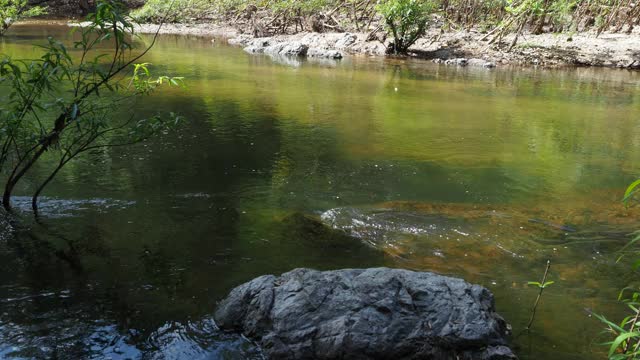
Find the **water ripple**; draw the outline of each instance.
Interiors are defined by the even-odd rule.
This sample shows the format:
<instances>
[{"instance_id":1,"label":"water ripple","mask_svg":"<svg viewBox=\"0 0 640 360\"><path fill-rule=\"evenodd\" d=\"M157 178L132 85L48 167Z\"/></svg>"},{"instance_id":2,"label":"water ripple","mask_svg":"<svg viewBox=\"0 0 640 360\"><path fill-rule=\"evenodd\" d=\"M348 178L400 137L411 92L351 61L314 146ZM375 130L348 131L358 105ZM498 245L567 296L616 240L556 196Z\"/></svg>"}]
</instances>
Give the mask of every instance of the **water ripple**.
<instances>
[{"instance_id":1,"label":"water ripple","mask_svg":"<svg viewBox=\"0 0 640 360\"><path fill-rule=\"evenodd\" d=\"M85 199L64 199L45 197L41 197L39 203L39 215L50 218L58 218L73 217L78 211L91 210L98 212L104 212L113 209L122 209L127 208L135 204L135 201L119 200L103 198ZM13 205L17 209L24 212L31 212L31 197L18 196L12 198Z\"/></svg>"}]
</instances>

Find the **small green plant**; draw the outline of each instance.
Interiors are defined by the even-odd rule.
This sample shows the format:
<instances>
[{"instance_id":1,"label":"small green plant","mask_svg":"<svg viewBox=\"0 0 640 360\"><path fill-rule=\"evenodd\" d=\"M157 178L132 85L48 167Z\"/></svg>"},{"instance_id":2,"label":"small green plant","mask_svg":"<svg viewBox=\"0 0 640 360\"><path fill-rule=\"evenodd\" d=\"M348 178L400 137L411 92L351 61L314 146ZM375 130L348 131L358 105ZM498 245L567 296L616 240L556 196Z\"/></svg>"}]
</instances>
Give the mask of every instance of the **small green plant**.
<instances>
[{"instance_id":1,"label":"small green plant","mask_svg":"<svg viewBox=\"0 0 640 360\"><path fill-rule=\"evenodd\" d=\"M28 0L0 0L0 36L3 36L12 24L23 19L42 15L46 13L46 8L39 6L29 6Z\"/></svg>"},{"instance_id":2,"label":"small green plant","mask_svg":"<svg viewBox=\"0 0 640 360\"><path fill-rule=\"evenodd\" d=\"M617 299L626 304L629 310L629 314L618 323L614 323L603 316L598 314L594 314L600 321L606 325L606 332L612 336L613 340L603 344L609 347L608 358L611 360L640 359L640 289L631 287L627 287L622 289ZM637 257L632 266L633 270L640 268L640 255L637 249L632 247L640 240L640 232L635 232L635 237L620 250L620 254L618 258L618 262L627 255L632 255ZM640 180L637 180L628 186L622 200L625 205L629 206L631 201L640 189Z\"/></svg>"},{"instance_id":3,"label":"small green plant","mask_svg":"<svg viewBox=\"0 0 640 360\"><path fill-rule=\"evenodd\" d=\"M436 8L435 3L428 0L382 0L377 4L377 9L383 17L386 25L394 38L387 50L388 53L401 54L407 53L408 49L422 36L425 34L430 16Z\"/></svg>"},{"instance_id":4,"label":"small green plant","mask_svg":"<svg viewBox=\"0 0 640 360\"><path fill-rule=\"evenodd\" d=\"M541 299L544 290L551 285L554 284L554 281L547 281L547 279L551 264L550 260L548 260L546 266L544 274L542 280L539 282L533 282L535 281L528 282L528 285L536 286L539 290L538 294L531 312L531 316L527 326L524 330L530 330L534 321L538 305Z\"/></svg>"},{"instance_id":5,"label":"small green plant","mask_svg":"<svg viewBox=\"0 0 640 360\"><path fill-rule=\"evenodd\" d=\"M640 180L637 180L630 184L626 190L622 200L625 205L629 207L629 203L635 195L640 189L638 189L638 186L640 186Z\"/></svg>"},{"instance_id":6,"label":"small green plant","mask_svg":"<svg viewBox=\"0 0 640 360\"><path fill-rule=\"evenodd\" d=\"M619 300L624 302L628 307L631 314L627 316L618 324L611 322L602 315L594 314L597 318L607 326L606 332L614 336L613 340L603 344L609 347L608 356L609 360L640 359L640 300L640 292L636 289L627 288L622 290L619 296ZM627 290L631 292L630 296L624 297Z\"/></svg>"},{"instance_id":7,"label":"small green plant","mask_svg":"<svg viewBox=\"0 0 640 360\"><path fill-rule=\"evenodd\" d=\"M536 286L541 289L544 289L549 286L555 283L554 281L548 281L543 284L542 284L539 282L528 282L528 285L532 285Z\"/></svg>"}]
</instances>

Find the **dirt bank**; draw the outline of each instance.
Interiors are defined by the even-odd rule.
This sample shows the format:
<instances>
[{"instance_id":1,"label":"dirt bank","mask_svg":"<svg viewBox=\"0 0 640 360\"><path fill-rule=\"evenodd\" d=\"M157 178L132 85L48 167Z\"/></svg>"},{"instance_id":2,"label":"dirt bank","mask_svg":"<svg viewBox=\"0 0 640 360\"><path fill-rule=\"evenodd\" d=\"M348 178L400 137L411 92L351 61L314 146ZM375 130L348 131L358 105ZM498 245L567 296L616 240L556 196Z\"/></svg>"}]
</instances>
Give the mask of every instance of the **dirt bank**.
<instances>
[{"instance_id":1,"label":"dirt bank","mask_svg":"<svg viewBox=\"0 0 640 360\"><path fill-rule=\"evenodd\" d=\"M507 35L501 44L488 44L484 33L468 31L441 33L435 28L428 34L411 48L411 55L433 61L459 65L479 65L487 67L507 65L532 65L546 67L579 66L596 66L631 69L640 69L640 32L636 30L630 34L604 33L597 37L593 31L571 35L559 34L523 35L511 51L506 51L513 37ZM260 39L265 45L300 43L317 50L336 50L346 55L359 55L384 56L388 39L383 42L379 39L367 42L367 33L310 33L306 32L292 35L279 35ZM232 44L245 47L255 44L255 38L239 33L234 27L218 24L165 24L160 31L164 34L184 34L216 38L228 41ZM157 29L157 25L141 25L137 31L144 33L154 33Z\"/></svg>"}]
</instances>

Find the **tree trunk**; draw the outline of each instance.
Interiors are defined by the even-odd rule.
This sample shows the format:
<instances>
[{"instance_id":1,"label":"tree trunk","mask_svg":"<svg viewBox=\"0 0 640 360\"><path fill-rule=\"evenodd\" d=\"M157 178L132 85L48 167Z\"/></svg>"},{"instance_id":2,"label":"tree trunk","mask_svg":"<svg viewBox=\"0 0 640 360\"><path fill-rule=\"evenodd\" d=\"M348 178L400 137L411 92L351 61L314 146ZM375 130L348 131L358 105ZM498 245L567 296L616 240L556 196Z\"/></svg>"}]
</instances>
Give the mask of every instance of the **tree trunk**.
<instances>
[{"instance_id":1,"label":"tree trunk","mask_svg":"<svg viewBox=\"0 0 640 360\"><path fill-rule=\"evenodd\" d=\"M538 35L542 34L543 30L543 28L546 18L546 14L543 14L540 18L532 32L534 35Z\"/></svg>"},{"instance_id":2,"label":"tree trunk","mask_svg":"<svg viewBox=\"0 0 640 360\"><path fill-rule=\"evenodd\" d=\"M57 174L73 157L73 156L67 158L62 160L56 168L38 188L34 194L32 198L32 209L36 217L38 217L38 199L40 195L47 185L54 179Z\"/></svg>"},{"instance_id":3,"label":"tree trunk","mask_svg":"<svg viewBox=\"0 0 640 360\"><path fill-rule=\"evenodd\" d=\"M23 164L21 163L18 164L9 178L6 183L4 192L3 197L3 206L7 212L12 212L11 201L11 196L14 189L17 184L22 178L25 175L44 153L49 147L53 140L51 139L57 139L57 133L55 132L49 136L47 141L41 145L40 149L34 154L28 162L23 165L22 169L18 171L18 168Z\"/></svg>"}]
</instances>

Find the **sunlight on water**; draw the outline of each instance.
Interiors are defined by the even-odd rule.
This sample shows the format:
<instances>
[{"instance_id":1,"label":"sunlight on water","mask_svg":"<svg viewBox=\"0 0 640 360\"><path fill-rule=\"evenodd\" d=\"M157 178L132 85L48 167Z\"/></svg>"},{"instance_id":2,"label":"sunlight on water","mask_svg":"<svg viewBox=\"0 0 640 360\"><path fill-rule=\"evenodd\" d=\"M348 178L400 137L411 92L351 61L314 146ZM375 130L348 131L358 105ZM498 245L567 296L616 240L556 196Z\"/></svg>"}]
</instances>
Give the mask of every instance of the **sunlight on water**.
<instances>
[{"instance_id":1,"label":"sunlight on water","mask_svg":"<svg viewBox=\"0 0 640 360\"><path fill-rule=\"evenodd\" d=\"M80 199L74 200L60 199L45 197L40 197L38 203L39 215L50 218L72 217L83 211L104 212L111 210L123 209L134 205L136 201L128 201L108 199ZM16 196L12 200L13 205L16 209L26 213L32 212L32 198Z\"/></svg>"}]
</instances>

